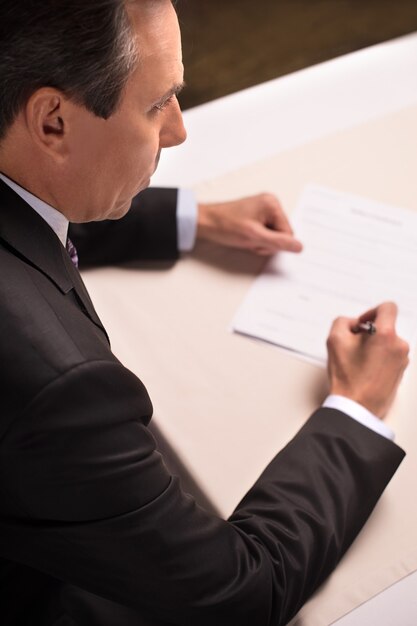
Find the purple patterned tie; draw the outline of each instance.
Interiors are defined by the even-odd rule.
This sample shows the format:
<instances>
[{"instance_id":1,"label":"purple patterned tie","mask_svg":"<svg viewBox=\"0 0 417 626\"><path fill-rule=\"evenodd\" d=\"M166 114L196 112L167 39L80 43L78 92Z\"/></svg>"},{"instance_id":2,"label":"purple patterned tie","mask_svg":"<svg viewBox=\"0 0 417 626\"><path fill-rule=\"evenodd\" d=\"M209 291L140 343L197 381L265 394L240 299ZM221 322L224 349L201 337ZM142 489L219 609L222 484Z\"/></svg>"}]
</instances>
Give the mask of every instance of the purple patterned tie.
<instances>
[{"instance_id":1,"label":"purple patterned tie","mask_svg":"<svg viewBox=\"0 0 417 626\"><path fill-rule=\"evenodd\" d=\"M78 268L78 256L77 251L74 245L68 236L67 241L67 243L66 248L68 252L72 262L74 266Z\"/></svg>"}]
</instances>

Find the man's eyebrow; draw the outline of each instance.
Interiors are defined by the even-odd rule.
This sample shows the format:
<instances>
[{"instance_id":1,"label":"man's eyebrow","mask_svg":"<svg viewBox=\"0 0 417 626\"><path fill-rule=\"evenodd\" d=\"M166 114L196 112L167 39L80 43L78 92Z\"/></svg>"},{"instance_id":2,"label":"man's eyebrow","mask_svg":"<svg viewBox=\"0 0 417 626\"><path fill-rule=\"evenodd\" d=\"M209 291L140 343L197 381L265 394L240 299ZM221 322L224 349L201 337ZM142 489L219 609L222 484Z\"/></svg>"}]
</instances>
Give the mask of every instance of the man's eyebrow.
<instances>
[{"instance_id":1,"label":"man's eyebrow","mask_svg":"<svg viewBox=\"0 0 417 626\"><path fill-rule=\"evenodd\" d=\"M183 82L175 85L158 100L154 105L155 106L161 105L171 98L171 97L179 95L180 92L185 88L186 84L184 81Z\"/></svg>"}]
</instances>

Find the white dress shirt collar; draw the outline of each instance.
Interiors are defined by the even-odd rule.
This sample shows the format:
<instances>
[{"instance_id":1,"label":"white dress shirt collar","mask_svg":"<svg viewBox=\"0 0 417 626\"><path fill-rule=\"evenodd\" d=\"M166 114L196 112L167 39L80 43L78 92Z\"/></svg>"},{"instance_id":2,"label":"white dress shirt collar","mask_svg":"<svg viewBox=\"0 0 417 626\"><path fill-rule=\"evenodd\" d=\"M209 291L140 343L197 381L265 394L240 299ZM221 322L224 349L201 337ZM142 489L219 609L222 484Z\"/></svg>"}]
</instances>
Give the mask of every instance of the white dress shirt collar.
<instances>
[{"instance_id":1,"label":"white dress shirt collar","mask_svg":"<svg viewBox=\"0 0 417 626\"><path fill-rule=\"evenodd\" d=\"M31 193L1 173L0 174L0 178L42 217L48 224L59 238L64 247L66 247L69 223L65 216L54 208L35 196Z\"/></svg>"}]
</instances>

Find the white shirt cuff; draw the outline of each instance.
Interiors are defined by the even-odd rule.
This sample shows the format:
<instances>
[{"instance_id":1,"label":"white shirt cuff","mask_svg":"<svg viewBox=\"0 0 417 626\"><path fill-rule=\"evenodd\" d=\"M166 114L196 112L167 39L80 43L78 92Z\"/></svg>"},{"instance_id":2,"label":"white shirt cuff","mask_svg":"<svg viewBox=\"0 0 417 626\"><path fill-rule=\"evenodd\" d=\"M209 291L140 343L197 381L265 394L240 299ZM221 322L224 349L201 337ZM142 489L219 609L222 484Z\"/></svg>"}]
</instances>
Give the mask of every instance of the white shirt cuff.
<instances>
[{"instance_id":1,"label":"white shirt cuff","mask_svg":"<svg viewBox=\"0 0 417 626\"><path fill-rule=\"evenodd\" d=\"M322 406L339 410L368 428L384 437L393 441L395 437L394 433L386 424L360 404L346 397L337 395L329 395L324 402Z\"/></svg>"},{"instance_id":2,"label":"white shirt cuff","mask_svg":"<svg viewBox=\"0 0 417 626\"><path fill-rule=\"evenodd\" d=\"M177 206L177 221L178 243L178 249L182 252L186 252L192 250L195 244L197 228L197 219L198 205L194 194L191 190L183 189L178 189Z\"/></svg>"}]
</instances>

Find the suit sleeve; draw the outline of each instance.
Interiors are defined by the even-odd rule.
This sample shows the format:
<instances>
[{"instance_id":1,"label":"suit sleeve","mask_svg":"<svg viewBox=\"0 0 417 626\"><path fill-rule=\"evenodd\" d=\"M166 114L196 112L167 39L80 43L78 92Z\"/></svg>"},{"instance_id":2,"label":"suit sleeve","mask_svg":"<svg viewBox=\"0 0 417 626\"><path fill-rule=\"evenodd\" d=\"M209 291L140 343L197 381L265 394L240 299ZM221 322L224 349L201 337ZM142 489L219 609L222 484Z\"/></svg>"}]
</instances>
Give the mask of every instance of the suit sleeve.
<instances>
[{"instance_id":1,"label":"suit sleeve","mask_svg":"<svg viewBox=\"0 0 417 626\"><path fill-rule=\"evenodd\" d=\"M9 503L9 515L0 524L0 546L4 556L159 620L185 626L274 626L286 624L335 566L365 522L404 455L399 447L335 410L323 408L314 414L289 444L272 461L227 522L203 510L181 488L179 480L168 472L147 427L152 409L147 393L139 380L116 362L98 361L77 366L48 386L10 428L2 443L0 482L3 501Z\"/></svg>"},{"instance_id":2,"label":"suit sleeve","mask_svg":"<svg viewBox=\"0 0 417 626\"><path fill-rule=\"evenodd\" d=\"M96 266L125 263L135 261L175 261L178 257L177 230L176 210L177 206L177 189L150 188L140 193L133 199L131 207L126 216L118 220L107 220L100 222L92 222L85 224L70 224L69 235L77 249L81 269Z\"/></svg>"}]
</instances>

